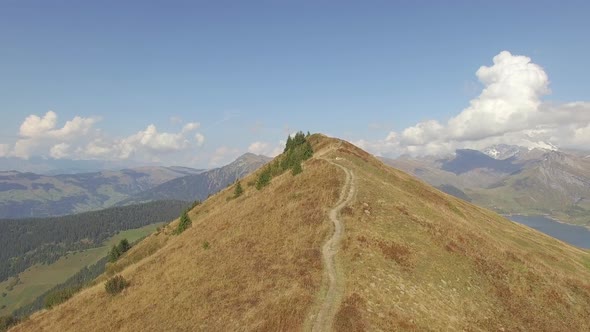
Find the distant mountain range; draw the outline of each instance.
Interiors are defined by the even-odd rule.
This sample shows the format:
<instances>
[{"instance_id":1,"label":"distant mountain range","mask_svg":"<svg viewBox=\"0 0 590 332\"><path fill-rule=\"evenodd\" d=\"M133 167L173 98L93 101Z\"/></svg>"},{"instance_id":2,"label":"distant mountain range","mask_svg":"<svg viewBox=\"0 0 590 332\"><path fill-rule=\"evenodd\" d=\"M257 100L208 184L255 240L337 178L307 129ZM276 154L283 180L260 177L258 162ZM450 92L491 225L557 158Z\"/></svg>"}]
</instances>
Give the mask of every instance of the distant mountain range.
<instances>
[{"instance_id":1,"label":"distant mountain range","mask_svg":"<svg viewBox=\"0 0 590 332\"><path fill-rule=\"evenodd\" d=\"M385 163L413 174L427 182L452 195L493 209L501 213L534 214L549 215L560 220L581 224L590 224L590 158L587 153L579 151L563 151L551 149L528 149L523 147L510 145L496 145L480 151L474 150L457 150L453 156L442 158L431 156L414 158L406 156L395 159L381 158Z\"/></svg>"},{"instance_id":2,"label":"distant mountain range","mask_svg":"<svg viewBox=\"0 0 590 332\"><path fill-rule=\"evenodd\" d=\"M189 201L205 197L257 168L269 160L268 157L245 154L229 165L213 170L201 170L183 167L160 167L154 166L120 170L73 174L49 175L11 171L0 172L0 218L22 218L58 216L141 202L165 199L175 199Z\"/></svg>"},{"instance_id":3,"label":"distant mountain range","mask_svg":"<svg viewBox=\"0 0 590 332\"><path fill-rule=\"evenodd\" d=\"M223 167L214 169L200 173L177 178L159 185L152 189L138 193L118 203L118 205L125 205L166 199L187 201L204 200L210 195L217 192L259 168L271 160L271 158L250 153L246 153L231 163Z\"/></svg>"},{"instance_id":4,"label":"distant mountain range","mask_svg":"<svg viewBox=\"0 0 590 332\"><path fill-rule=\"evenodd\" d=\"M84 160L58 159L35 156L28 159L24 159L15 157L0 157L0 171L17 170L24 173L33 173L46 175L72 174L98 172L108 170L132 169L147 166L156 166L158 165L142 164L128 160L124 161L110 160Z\"/></svg>"}]
</instances>

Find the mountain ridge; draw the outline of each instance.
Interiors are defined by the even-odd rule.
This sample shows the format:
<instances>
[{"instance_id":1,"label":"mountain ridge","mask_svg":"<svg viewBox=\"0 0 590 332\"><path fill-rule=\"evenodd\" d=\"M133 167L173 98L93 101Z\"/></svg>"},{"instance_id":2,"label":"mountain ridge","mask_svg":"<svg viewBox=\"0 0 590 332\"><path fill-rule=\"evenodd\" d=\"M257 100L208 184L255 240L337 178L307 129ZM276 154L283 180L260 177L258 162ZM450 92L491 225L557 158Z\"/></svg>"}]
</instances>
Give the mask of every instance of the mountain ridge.
<instances>
[{"instance_id":1,"label":"mountain ridge","mask_svg":"<svg viewBox=\"0 0 590 332\"><path fill-rule=\"evenodd\" d=\"M104 275L92 286L55 308L37 313L16 327L13 331L126 329L133 330L223 330L268 331L305 329L324 293L321 249L333 232L327 213L337 204L346 176L328 161L336 162L355 173L355 196L339 213L344 226L342 241L335 254L344 278L345 289L330 329L341 331L384 330L488 330L582 331L590 328L590 254L524 226L509 221L492 212L445 194L406 173L387 166L371 155L347 142L315 134L309 137L315 155L302 164L303 172L297 175L286 172L273 177L271 182L259 190L250 186L264 170L260 170L242 179L245 191L236 198L233 186L220 191L189 212L193 225L179 235L173 235L178 220L145 239L123 256L112 269L129 281L129 287L114 297L106 293L103 282L113 275Z\"/></svg>"},{"instance_id":2,"label":"mountain ridge","mask_svg":"<svg viewBox=\"0 0 590 332\"><path fill-rule=\"evenodd\" d=\"M192 201L205 198L211 193L234 181L238 176L242 176L258 167L261 163L261 159L266 157L258 156L258 160L248 153L242 156L232 163L233 173L212 172L217 175L205 178L194 186L200 187L194 192L183 195L176 194L182 189L182 181L178 181L180 188L175 188L174 180L182 178L191 179L191 176L213 171L214 170L201 170L178 166L165 167L155 166L146 166L130 169L74 174L64 174L49 176L27 172L7 171L0 172L0 218L26 218L59 216L95 210L128 204L159 200L177 199L187 201ZM150 191L163 185L172 193L169 197L163 194L134 201L133 197L149 196Z\"/></svg>"},{"instance_id":3,"label":"mountain ridge","mask_svg":"<svg viewBox=\"0 0 590 332\"><path fill-rule=\"evenodd\" d=\"M171 180L161 184L151 189L134 195L124 200L120 201L117 205L124 205L164 199L174 199L187 201L202 200L206 199L209 195L216 192L255 170L268 162L272 159L262 155L258 155L251 153L245 153L229 164L221 167L205 171L198 174L189 175Z\"/></svg>"}]
</instances>

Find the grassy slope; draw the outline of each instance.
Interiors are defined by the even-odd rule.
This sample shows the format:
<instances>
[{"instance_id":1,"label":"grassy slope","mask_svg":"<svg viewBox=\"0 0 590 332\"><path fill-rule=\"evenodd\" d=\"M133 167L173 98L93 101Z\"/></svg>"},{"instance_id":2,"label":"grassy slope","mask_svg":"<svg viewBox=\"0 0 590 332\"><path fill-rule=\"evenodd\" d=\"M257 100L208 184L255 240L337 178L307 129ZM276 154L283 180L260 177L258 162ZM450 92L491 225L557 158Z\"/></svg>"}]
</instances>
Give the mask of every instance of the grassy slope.
<instances>
[{"instance_id":1,"label":"grassy slope","mask_svg":"<svg viewBox=\"0 0 590 332\"><path fill-rule=\"evenodd\" d=\"M458 330L481 331L499 330L562 331L585 331L590 329L590 264L588 253L528 228L509 221L491 212L442 193L401 172L382 165L369 156L351 157L356 148L350 147L336 154L348 160L345 165L353 169L358 178L357 201L344 217L347 229L341 258L348 278L346 297L336 323L340 330Z\"/></svg>"},{"instance_id":2,"label":"grassy slope","mask_svg":"<svg viewBox=\"0 0 590 332\"><path fill-rule=\"evenodd\" d=\"M337 199L344 176L328 163L318 160L310 160L303 165L304 172L294 177L288 172L272 180L271 184L260 191L246 184L256 179L254 174L241 182L246 192L241 197L227 201L232 196L233 188L229 188L212 197L189 213L193 221L192 227L177 237L170 235L177 221L161 232L148 237L123 257L121 265L145 256L143 260L126 268L121 274L132 283L120 296L112 297L105 293L102 283L83 291L69 301L52 310L36 314L15 330L55 331L103 330L207 330L216 331L239 330L267 330L272 331L296 329L302 326L320 288L322 277L321 246L329 231L326 211ZM205 241L210 243L209 249L202 248Z\"/></svg>"},{"instance_id":3,"label":"grassy slope","mask_svg":"<svg viewBox=\"0 0 590 332\"><path fill-rule=\"evenodd\" d=\"M112 245L119 242L121 239L126 238L131 242L135 241L153 232L160 224L153 224L137 229L123 231L106 241L104 246L78 252L71 253L52 264L48 265L36 265L28 269L19 275L21 283L14 287L13 291L7 292L6 288L13 278L10 279L0 284L0 292L5 292L9 295L3 298L0 297L0 306L5 305L8 307L0 311L0 316L7 314L21 306L30 303L46 291L58 284L63 282L76 273L85 266L91 265L95 263L107 254Z\"/></svg>"},{"instance_id":4,"label":"grassy slope","mask_svg":"<svg viewBox=\"0 0 590 332\"><path fill-rule=\"evenodd\" d=\"M344 143L337 152L328 152L324 157L342 157L338 162L352 169L357 177L357 195L353 204L343 212L345 236L338 258L346 278L345 299L335 320L335 330L454 330L487 331L492 330L581 331L590 329L590 254L480 208L442 193L404 173L385 166L364 152ZM149 237L124 257L119 268L132 285L116 297L107 296L101 283L52 310L35 314L15 331L84 330L300 330L319 290L321 278L320 248L328 232L327 210L335 203L343 177L335 167L313 158L304 165L305 171L296 178L286 173L260 192L248 186L244 196L227 202L232 189L225 190L192 211L193 227L176 237L170 235L172 227ZM339 145L340 141L313 136L315 151ZM201 246L205 240L211 244L207 251ZM148 256L137 263L123 266Z\"/></svg>"}]
</instances>

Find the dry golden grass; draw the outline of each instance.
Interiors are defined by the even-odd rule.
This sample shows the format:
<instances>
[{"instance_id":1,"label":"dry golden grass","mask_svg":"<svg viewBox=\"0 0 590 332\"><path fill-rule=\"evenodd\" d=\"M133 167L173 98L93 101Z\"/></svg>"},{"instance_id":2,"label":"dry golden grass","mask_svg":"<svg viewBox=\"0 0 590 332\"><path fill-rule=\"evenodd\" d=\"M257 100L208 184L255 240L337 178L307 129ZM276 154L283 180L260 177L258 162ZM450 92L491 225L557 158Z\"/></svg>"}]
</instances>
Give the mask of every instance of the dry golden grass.
<instances>
[{"instance_id":1,"label":"dry golden grass","mask_svg":"<svg viewBox=\"0 0 590 332\"><path fill-rule=\"evenodd\" d=\"M493 213L447 195L399 171L387 167L348 144L344 144L333 156L346 159L342 164L352 169L357 176L357 201L343 216L346 227L346 234L340 257L347 279L345 301L335 324L336 330L357 330L376 331L590 331L590 255L585 251L573 247L526 227L511 222ZM350 315L355 317L356 325L352 328Z\"/></svg>"},{"instance_id":2,"label":"dry golden grass","mask_svg":"<svg viewBox=\"0 0 590 332\"><path fill-rule=\"evenodd\" d=\"M331 228L326 213L336 202L344 176L337 168L317 158L341 158L338 163L352 169L356 177L357 193L352 205L342 211L345 233L337 258L346 278L345 296L334 322L336 331L590 331L590 253L573 247L523 226L511 222L491 212L446 195L406 174L386 166L372 156L348 143L314 134L311 138L317 156L305 163L303 173L295 177L288 173L276 178L260 192L244 184L245 194L237 199L228 199L234 192L230 187L191 211L192 227L178 237L170 234L176 223L140 243L109 269L123 275L131 284L118 296L107 295L101 282L54 309L36 314L14 331L78 331L82 330L179 331L209 330L214 331L300 331L320 291L322 276L321 247ZM243 180L242 184L253 183L254 175ZM206 240L210 245L208 250L202 246Z\"/></svg>"},{"instance_id":3,"label":"dry golden grass","mask_svg":"<svg viewBox=\"0 0 590 332\"><path fill-rule=\"evenodd\" d=\"M321 247L330 230L326 212L337 200L344 177L335 167L324 161L313 159L303 164L304 172L294 177L288 172L272 180L271 184L259 191L244 184L245 193L240 198L227 200L234 193L231 187L209 199L189 213L194 224L178 237L171 234L177 221L138 244L109 269L112 273L119 272L131 283L120 295L112 296L105 293L103 282L83 291L65 303L51 310L38 313L13 330L18 331L99 331L116 330L139 331L190 331L199 330L218 331L241 330L275 331L300 330L321 286L322 274ZM254 175L242 180L245 184L254 179ZM203 247L204 241L209 243L208 250Z\"/></svg>"}]
</instances>

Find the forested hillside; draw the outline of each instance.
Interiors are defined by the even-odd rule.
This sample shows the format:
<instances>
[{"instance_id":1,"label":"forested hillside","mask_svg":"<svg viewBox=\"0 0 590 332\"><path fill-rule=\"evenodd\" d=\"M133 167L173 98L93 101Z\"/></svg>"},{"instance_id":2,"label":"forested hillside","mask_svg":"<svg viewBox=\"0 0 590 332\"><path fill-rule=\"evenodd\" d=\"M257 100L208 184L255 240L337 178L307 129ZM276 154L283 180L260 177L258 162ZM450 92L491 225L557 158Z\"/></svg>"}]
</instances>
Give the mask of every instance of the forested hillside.
<instances>
[{"instance_id":1,"label":"forested hillside","mask_svg":"<svg viewBox=\"0 0 590 332\"><path fill-rule=\"evenodd\" d=\"M176 218L183 209L190 205L182 201L157 201L148 203L113 208L67 216L59 217L28 219L0 219L0 282L20 272L37 263L48 264L54 262L67 252L86 249L100 246L103 241L123 230L132 229L159 222L165 222Z\"/></svg>"}]
</instances>

